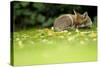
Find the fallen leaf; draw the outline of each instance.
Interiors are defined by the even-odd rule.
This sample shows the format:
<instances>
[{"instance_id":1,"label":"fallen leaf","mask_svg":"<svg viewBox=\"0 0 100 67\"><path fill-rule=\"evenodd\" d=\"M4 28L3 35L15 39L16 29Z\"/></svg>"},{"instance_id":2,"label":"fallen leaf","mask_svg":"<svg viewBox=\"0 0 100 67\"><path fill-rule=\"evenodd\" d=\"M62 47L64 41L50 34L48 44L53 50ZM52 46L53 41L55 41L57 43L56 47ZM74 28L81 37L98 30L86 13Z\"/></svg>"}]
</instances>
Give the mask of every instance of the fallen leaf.
<instances>
[{"instance_id":1,"label":"fallen leaf","mask_svg":"<svg viewBox=\"0 0 100 67\"><path fill-rule=\"evenodd\" d=\"M63 39L64 37L65 36L60 36L58 37Z\"/></svg>"},{"instance_id":2,"label":"fallen leaf","mask_svg":"<svg viewBox=\"0 0 100 67\"><path fill-rule=\"evenodd\" d=\"M18 41L18 46L21 48L25 47L24 46L22 42L23 41Z\"/></svg>"},{"instance_id":3,"label":"fallen leaf","mask_svg":"<svg viewBox=\"0 0 100 67\"><path fill-rule=\"evenodd\" d=\"M85 42L84 41L80 41L80 44L84 44Z\"/></svg>"}]
</instances>

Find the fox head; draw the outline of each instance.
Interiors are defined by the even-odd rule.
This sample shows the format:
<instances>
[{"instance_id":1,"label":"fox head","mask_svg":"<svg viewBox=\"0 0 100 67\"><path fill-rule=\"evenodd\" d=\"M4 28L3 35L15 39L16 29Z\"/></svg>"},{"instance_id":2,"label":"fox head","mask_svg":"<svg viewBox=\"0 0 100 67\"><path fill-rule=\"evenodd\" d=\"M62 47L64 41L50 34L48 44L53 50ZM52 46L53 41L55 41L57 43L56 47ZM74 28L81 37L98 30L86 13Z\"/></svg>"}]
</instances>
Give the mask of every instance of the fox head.
<instances>
[{"instance_id":1,"label":"fox head","mask_svg":"<svg viewBox=\"0 0 100 67\"><path fill-rule=\"evenodd\" d=\"M79 24L82 24L86 22L88 18L88 14L89 13L85 12L82 14L79 13L74 10L75 18L75 22Z\"/></svg>"}]
</instances>

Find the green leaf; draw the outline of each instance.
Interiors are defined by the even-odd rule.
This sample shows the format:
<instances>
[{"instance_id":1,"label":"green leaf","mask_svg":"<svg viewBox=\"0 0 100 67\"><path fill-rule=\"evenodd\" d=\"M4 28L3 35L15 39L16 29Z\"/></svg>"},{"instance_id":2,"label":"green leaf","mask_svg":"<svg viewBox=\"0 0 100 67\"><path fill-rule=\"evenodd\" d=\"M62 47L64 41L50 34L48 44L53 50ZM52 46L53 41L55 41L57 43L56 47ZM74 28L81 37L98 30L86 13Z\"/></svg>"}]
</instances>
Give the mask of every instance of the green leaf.
<instances>
[{"instance_id":1,"label":"green leaf","mask_svg":"<svg viewBox=\"0 0 100 67\"><path fill-rule=\"evenodd\" d=\"M41 26L45 27L49 26L53 23L54 19L52 18L50 18Z\"/></svg>"},{"instance_id":2,"label":"green leaf","mask_svg":"<svg viewBox=\"0 0 100 67\"><path fill-rule=\"evenodd\" d=\"M29 2L21 2L21 4L24 8L25 7L29 5Z\"/></svg>"},{"instance_id":3,"label":"green leaf","mask_svg":"<svg viewBox=\"0 0 100 67\"><path fill-rule=\"evenodd\" d=\"M35 3L34 2L33 7L37 8L38 11L43 11L44 10L46 6L42 3Z\"/></svg>"},{"instance_id":4,"label":"green leaf","mask_svg":"<svg viewBox=\"0 0 100 67\"><path fill-rule=\"evenodd\" d=\"M37 19L40 23L44 23L45 21L45 16L44 16L40 14L39 14L37 18Z\"/></svg>"}]
</instances>

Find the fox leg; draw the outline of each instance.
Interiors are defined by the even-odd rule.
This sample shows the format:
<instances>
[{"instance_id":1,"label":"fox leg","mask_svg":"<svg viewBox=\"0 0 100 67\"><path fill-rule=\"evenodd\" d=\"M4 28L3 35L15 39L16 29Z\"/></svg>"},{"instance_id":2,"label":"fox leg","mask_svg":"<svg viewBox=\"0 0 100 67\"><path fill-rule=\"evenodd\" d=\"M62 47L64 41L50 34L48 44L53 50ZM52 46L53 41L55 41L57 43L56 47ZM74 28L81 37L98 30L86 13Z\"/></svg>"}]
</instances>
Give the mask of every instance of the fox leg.
<instances>
[{"instance_id":1,"label":"fox leg","mask_svg":"<svg viewBox=\"0 0 100 67\"><path fill-rule=\"evenodd\" d=\"M75 25L74 25L77 30L79 27L79 25L77 24Z\"/></svg>"}]
</instances>

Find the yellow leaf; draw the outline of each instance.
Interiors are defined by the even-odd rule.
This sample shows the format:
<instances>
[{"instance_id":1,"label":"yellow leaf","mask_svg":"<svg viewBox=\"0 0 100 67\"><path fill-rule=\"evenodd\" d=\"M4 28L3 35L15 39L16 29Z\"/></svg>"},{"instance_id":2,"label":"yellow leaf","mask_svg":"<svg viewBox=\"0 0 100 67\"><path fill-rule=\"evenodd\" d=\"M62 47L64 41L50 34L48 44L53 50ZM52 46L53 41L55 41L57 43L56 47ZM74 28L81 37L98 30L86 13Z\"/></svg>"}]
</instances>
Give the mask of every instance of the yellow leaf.
<instances>
[{"instance_id":1,"label":"yellow leaf","mask_svg":"<svg viewBox=\"0 0 100 67\"><path fill-rule=\"evenodd\" d=\"M76 28L75 32L79 32L78 28L77 30Z\"/></svg>"},{"instance_id":2,"label":"yellow leaf","mask_svg":"<svg viewBox=\"0 0 100 67\"><path fill-rule=\"evenodd\" d=\"M93 32L88 36L95 38L97 35L95 32Z\"/></svg>"},{"instance_id":3,"label":"yellow leaf","mask_svg":"<svg viewBox=\"0 0 100 67\"><path fill-rule=\"evenodd\" d=\"M18 41L18 46L21 48L25 47L24 46L22 42L23 41Z\"/></svg>"},{"instance_id":4,"label":"yellow leaf","mask_svg":"<svg viewBox=\"0 0 100 67\"><path fill-rule=\"evenodd\" d=\"M96 41L98 39L94 38L93 41Z\"/></svg>"},{"instance_id":5,"label":"yellow leaf","mask_svg":"<svg viewBox=\"0 0 100 67\"><path fill-rule=\"evenodd\" d=\"M63 39L65 37L63 36L58 36Z\"/></svg>"},{"instance_id":6,"label":"yellow leaf","mask_svg":"<svg viewBox=\"0 0 100 67\"><path fill-rule=\"evenodd\" d=\"M84 44L85 42L84 41L80 41L80 44Z\"/></svg>"}]
</instances>

